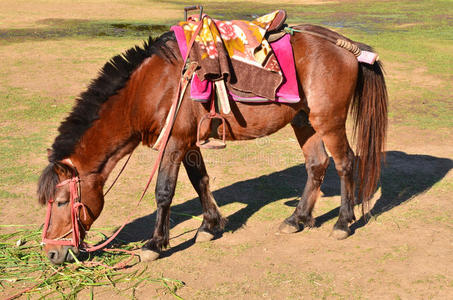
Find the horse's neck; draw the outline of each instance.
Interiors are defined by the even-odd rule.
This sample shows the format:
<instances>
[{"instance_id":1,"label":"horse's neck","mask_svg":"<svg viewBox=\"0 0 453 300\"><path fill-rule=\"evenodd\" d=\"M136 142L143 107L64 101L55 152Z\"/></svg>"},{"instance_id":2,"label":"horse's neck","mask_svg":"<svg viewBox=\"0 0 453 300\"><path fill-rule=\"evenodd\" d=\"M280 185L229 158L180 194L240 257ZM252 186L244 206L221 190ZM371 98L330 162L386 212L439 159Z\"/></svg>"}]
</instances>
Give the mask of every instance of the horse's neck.
<instances>
[{"instance_id":1,"label":"horse's neck","mask_svg":"<svg viewBox=\"0 0 453 300\"><path fill-rule=\"evenodd\" d=\"M130 106L130 98L128 95L126 86L103 104L99 112L99 119L94 122L91 128L86 131L75 150L74 154L71 157L81 174L95 174L100 176L102 181L104 182L118 161L127 154L133 151L140 141L140 135L135 133L129 121L130 116L128 110Z\"/></svg>"},{"instance_id":2,"label":"horse's neck","mask_svg":"<svg viewBox=\"0 0 453 300\"><path fill-rule=\"evenodd\" d=\"M147 141L143 140L144 143L154 142L163 125L171 103L172 91L176 90L174 77L146 76L152 72L163 73L170 73L170 69L176 73L179 66L166 63L163 59L154 54L142 64L132 75L127 85L115 95L111 96L102 106L99 112L99 119L94 122L92 127L86 131L75 151L73 159L83 170L87 174L98 173L104 181L120 159L135 149L146 135Z\"/></svg>"}]
</instances>

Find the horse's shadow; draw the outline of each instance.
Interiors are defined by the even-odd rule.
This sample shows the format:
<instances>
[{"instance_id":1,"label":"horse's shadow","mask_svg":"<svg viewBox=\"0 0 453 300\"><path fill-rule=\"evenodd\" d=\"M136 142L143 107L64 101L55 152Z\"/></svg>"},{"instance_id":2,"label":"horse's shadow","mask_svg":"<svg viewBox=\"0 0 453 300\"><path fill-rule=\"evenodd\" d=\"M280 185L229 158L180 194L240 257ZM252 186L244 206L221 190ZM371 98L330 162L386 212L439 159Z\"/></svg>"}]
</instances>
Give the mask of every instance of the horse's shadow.
<instances>
[{"instance_id":1,"label":"horse's shadow","mask_svg":"<svg viewBox=\"0 0 453 300\"><path fill-rule=\"evenodd\" d=\"M394 207L406 202L415 196L428 190L445 176L453 166L453 161L447 158L439 158L427 155L413 155L398 151L388 151L386 155L386 163L383 168L380 181L381 189L381 195L370 212L373 216L377 216L390 210ZM265 206L275 201L285 198L295 198L299 197L307 178L304 163L278 172L235 183L213 192L219 207L237 202L247 205L229 216L226 231L235 231L244 225L251 216ZM118 238L125 243L148 240L152 237L152 230L155 219L155 211L154 213L137 219L126 226ZM201 215L201 205L198 197L172 207L171 228L191 218L191 215ZM325 196L333 196L340 195L340 181L335 169L333 161L331 161L321 189ZM324 223L338 216L339 207L316 217L316 226L320 226ZM168 255L191 246L195 242L191 239L174 247L164 255ZM363 217L351 226L352 233L366 223ZM286 205L295 206L299 199L285 202Z\"/></svg>"}]
</instances>

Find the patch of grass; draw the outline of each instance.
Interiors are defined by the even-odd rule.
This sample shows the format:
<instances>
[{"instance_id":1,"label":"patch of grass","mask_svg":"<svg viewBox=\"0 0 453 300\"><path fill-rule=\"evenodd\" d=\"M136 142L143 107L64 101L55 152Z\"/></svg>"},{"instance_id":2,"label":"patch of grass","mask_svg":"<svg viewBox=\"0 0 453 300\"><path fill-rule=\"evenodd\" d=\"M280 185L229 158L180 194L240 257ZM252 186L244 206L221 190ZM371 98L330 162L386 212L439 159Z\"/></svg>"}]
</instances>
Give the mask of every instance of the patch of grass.
<instances>
[{"instance_id":1,"label":"patch of grass","mask_svg":"<svg viewBox=\"0 0 453 300\"><path fill-rule=\"evenodd\" d=\"M223 206L222 207L222 212L227 215L232 214L246 207L246 205L242 203L230 203Z\"/></svg>"},{"instance_id":2,"label":"patch of grass","mask_svg":"<svg viewBox=\"0 0 453 300\"><path fill-rule=\"evenodd\" d=\"M200 243L196 246L203 250L207 255L207 259L211 262L215 262L222 257L226 255L227 248L226 250L225 248L215 245L217 244L211 243Z\"/></svg>"},{"instance_id":3,"label":"patch of grass","mask_svg":"<svg viewBox=\"0 0 453 300\"><path fill-rule=\"evenodd\" d=\"M448 100L432 98L429 100L422 100L416 101L400 102L397 107L394 105L393 109L398 111L393 113L389 116L398 120L396 127L400 124L406 126L414 126L421 129L435 130L445 128L451 128L453 125L452 115L448 112L451 110Z\"/></svg>"},{"instance_id":4,"label":"patch of grass","mask_svg":"<svg viewBox=\"0 0 453 300\"><path fill-rule=\"evenodd\" d=\"M246 242L244 243L238 244L231 247L231 249L235 256L239 256L243 254L246 251L252 248L260 248L260 243L254 243L253 245L250 243Z\"/></svg>"},{"instance_id":5,"label":"patch of grass","mask_svg":"<svg viewBox=\"0 0 453 300\"><path fill-rule=\"evenodd\" d=\"M0 235L0 284L0 292L13 295L26 287L31 288L24 293L29 297L60 297L66 299L74 299L81 293L90 293L92 298L94 289L108 287L122 297L134 297L135 291L140 285L153 284L163 288L163 293L178 298L177 291L185 285L181 281L164 277L163 275L157 276L149 270L147 265L132 267L137 263L137 259L130 261L130 255L122 253L104 252L87 259L88 263L77 261L72 264L65 264L59 267L51 265L43 254L39 243L41 234L41 230L25 228ZM126 270L118 270L114 268L121 262L125 263L129 262ZM138 246L134 244L120 246L125 250L132 250ZM1 225L5 227L9 225Z\"/></svg>"},{"instance_id":6,"label":"patch of grass","mask_svg":"<svg viewBox=\"0 0 453 300\"><path fill-rule=\"evenodd\" d=\"M337 292L336 292L333 284L333 280L332 276L326 273L321 273L313 271L305 274L305 279L311 287L312 289L311 293L313 297L320 299L325 299L334 297L335 298L341 298L345 296L343 296Z\"/></svg>"},{"instance_id":7,"label":"patch of grass","mask_svg":"<svg viewBox=\"0 0 453 300\"><path fill-rule=\"evenodd\" d=\"M1 99L0 106L0 122L11 121L9 120L30 122L33 121L48 121L50 115L52 119L61 116L68 111L72 104L70 103L56 105L54 101L46 97L40 96L42 95L31 94L23 89L11 87L6 92L0 94Z\"/></svg>"},{"instance_id":8,"label":"patch of grass","mask_svg":"<svg viewBox=\"0 0 453 300\"><path fill-rule=\"evenodd\" d=\"M424 275L410 283L416 286L421 285L426 286L430 286L432 291L441 290L445 289L446 288L448 289L453 287L453 280L450 278L442 274L432 274L428 275Z\"/></svg>"},{"instance_id":9,"label":"patch of grass","mask_svg":"<svg viewBox=\"0 0 453 300\"><path fill-rule=\"evenodd\" d=\"M115 21L93 21L77 19L46 19L39 22L48 26L35 28L11 29L0 29L0 35L2 38L0 45L4 44L22 42L33 40L47 40L67 38L92 38L107 37L124 38L139 37L144 39L149 36L156 37L169 30L169 25L150 24L133 21L128 22L124 21L119 22Z\"/></svg>"},{"instance_id":10,"label":"patch of grass","mask_svg":"<svg viewBox=\"0 0 453 300\"><path fill-rule=\"evenodd\" d=\"M257 220L264 221L281 221L290 216L294 209L294 208L284 205L285 199L281 200L283 201L276 201L269 204L265 206L258 211L257 210L256 216Z\"/></svg>"},{"instance_id":11,"label":"patch of grass","mask_svg":"<svg viewBox=\"0 0 453 300\"><path fill-rule=\"evenodd\" d=\"M12 193L8 191L1 189L0 192L0 198L19 198L23 196L21 195L17 195L19 194Z\"/></svg>"},{"instance_id":12,"label":"patch of grass","mask_svg":"<svg viewBox=\"0 0 453 300\"><path fill-rule=\"evenodd\" d=\"M447 177L444 179L435 183L430 191L435 192L453 192L453 179L450 175L450 177Z\"/></svg>"},{"instance_id":13,"label":"patch of grass","mask_svg":"<svg viewBox=\"0 0 453 300\"><path fill-rule=\"evenodd\" d=\"M388 261L386 260L404 261L408 259L409 253L411 251L410 247L406 244L399 246L392 246L390 251L385 252L381 258L379 259L383 262Z\"/></svg>"},{"instance_id":14,"label":"patch of grass","mask_svg":"<svg viewBox=\"0 0 453 300\"><path fill-rule=\"evenodd\" d=\"M0 122L5 124L0 131L0 159L2 162L2 167L0 170L0 186L5 189L17 184L29 183L36 182L38 178L38 170L35 164L30 163L30 159L39 151L45 158L45 150L49 145L49 131L56 131L53 124L48 124L49 116L61 116L69 106L61 105L54 105L46 98L34 95L30 95L26 91L16 88L9 88L6 93L0 93Z\"/></svg>"},{"instance_id":15,"label":"patch of grass","mask_svg":"<svg viewBox=\"0 0 453 300\"><path fill-rule=\"evenodd\" d=\"M4 166L0 171L0 177L2 181L0 185L3 188L13 185L17 184L32 183L37 182L38 178L37 170L33 169L26 165L22 165L16 166L11 164L8 166Z\"/></svg>"}]
</instances>

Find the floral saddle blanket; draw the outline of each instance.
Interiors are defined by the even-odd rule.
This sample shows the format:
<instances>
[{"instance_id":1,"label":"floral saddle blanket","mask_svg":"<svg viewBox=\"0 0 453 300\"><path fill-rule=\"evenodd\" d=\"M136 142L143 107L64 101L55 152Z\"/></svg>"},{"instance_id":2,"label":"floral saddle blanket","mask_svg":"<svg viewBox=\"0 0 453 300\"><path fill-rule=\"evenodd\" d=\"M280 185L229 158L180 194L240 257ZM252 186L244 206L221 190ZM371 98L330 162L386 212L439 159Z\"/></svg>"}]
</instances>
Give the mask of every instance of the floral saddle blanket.
<instances>
[{"instance_id":1,"label":"floral saddle blanket","mask_svg":"<svg viewBox=\"0 0 453 300\"><path fill-rule=\"evenodd\" d=\"M244 102L266 102L273 101L277 102L296 103L300 100L293 56L289 35L287 34L273 42L268 42L265 37L274 20L279 17L279 10L250 21L237 20L229 21L222 21L213 19L208 16L203 16L202 27L197 36L189 54L189 60L197 62L199 67L191 81L191 98L196 101L208 102L214 89L220 81L224 86L229 99ZM199 16L190 16L187 20L171 28L175 34L182 57L186 57L188 45L197 27Z\"/></svg>"}]
</instances>

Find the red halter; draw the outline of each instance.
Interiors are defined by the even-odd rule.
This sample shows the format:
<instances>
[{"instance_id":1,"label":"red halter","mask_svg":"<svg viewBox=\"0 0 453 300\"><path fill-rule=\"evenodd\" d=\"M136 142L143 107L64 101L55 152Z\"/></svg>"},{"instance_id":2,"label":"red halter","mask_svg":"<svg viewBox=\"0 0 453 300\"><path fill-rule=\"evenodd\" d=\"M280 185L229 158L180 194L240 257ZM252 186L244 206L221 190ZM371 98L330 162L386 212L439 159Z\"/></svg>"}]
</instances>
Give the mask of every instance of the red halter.
<instances>
[{"instance_id":1,"label":"red halter","mask_svg":"<svg viewBox=\"0 0 453 300\"><path fill-rule=\"evenodd\" d=\"M47 239L47 232L50 221L50 217L53 199L49 199L42 236L42 244L67 245L77 247L83 246L82 250L86 252L91 252L96 251L104 247L116 238L122 229L126 226L127 222L123 223L121 227L108 239L101 244L96 246L87 248L86 245L81 244L79 224L86 233L86 230L80 222L79 215L80 208L83 208L85 214L86 209L84 205L81 201L80 186L80 180L75 167L68 157L61 162L72 167L75 171L75 175L70 179L68 179L58 184L57 187L60 187L66 184L70 184L70 193L71 221L72 229L59 237L52 239ZM159 147L159 152L148 181L137 205L138 206L144 197L154 175L158 169L168 140L180 105L185 93L187 87L197 67L197 63L192 62L186 67L186 63L182 70L177 92L174 97L172 105L173 111L170 109L171 117L169 122L169 126L165 127L162 141ZM197 27L188 45L188 50L183 62L188 62L188 56L198 34L203 26L203 17L196 23ZM73 238L64 238L71 233Z\"/></svg>"},{"instance_id":2,"label":"red halter","mask_svg":"<svg viewBox=\"0 0 453 300\"><path fill-rule=\"evenodd\" d=\"M47 233L50 220L52 205L54 201L53 199L49 199L47 209L45 221L42 233L42 244L49 244L60 245L73 246L77 248L79 247L81 242L80 235L80 227L85 231L84 227L80 222L79 213L81 208L85 208L84 204L81 201L79 185L80 187L80 181L79 177L76 171L74 177L63 181L55 186L60 187L69 184L70 196L71 222L71 229L67 232L59 237L52 239L47 239ZM72 237L67 239L67 236L72 233Z\"/></svg>"}]
</instances>

